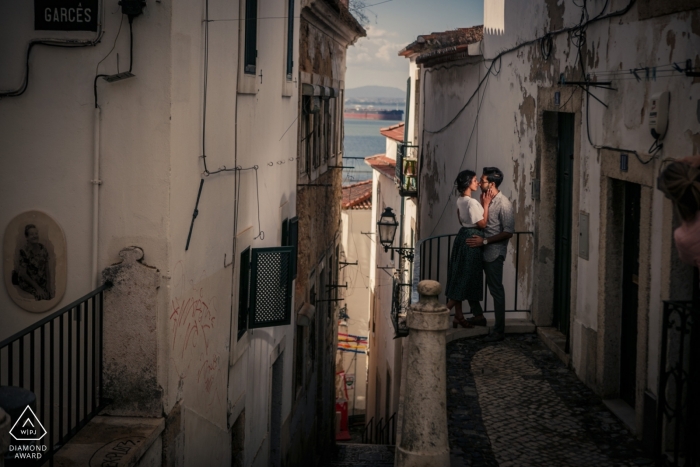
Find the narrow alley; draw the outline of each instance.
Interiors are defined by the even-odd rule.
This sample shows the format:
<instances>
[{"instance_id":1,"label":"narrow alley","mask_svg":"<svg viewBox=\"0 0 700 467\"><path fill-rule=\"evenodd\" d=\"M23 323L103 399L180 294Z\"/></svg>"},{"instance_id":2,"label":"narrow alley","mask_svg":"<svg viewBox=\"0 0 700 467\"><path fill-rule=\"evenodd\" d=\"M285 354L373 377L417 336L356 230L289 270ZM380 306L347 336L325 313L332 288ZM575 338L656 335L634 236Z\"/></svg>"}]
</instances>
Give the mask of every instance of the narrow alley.
<instances>
[{"instance_id":1,"label":"narrow alley","mask_svg":"<svg viewBox=\"0 0 700 467\"><path fill-rule=\"evenodd\" d=\"M653 465L653 460L646 456L639 441L634 438L627 427L609 411L600 398L589 389L544 345L536 334L510 334L501 343L488 343L477 337L458 339L447 344L447 409L451 467L578 466L638 466ZM394 465L394 447L386 445L339 444L332 467Z\"/></svg>"}]
</instances>

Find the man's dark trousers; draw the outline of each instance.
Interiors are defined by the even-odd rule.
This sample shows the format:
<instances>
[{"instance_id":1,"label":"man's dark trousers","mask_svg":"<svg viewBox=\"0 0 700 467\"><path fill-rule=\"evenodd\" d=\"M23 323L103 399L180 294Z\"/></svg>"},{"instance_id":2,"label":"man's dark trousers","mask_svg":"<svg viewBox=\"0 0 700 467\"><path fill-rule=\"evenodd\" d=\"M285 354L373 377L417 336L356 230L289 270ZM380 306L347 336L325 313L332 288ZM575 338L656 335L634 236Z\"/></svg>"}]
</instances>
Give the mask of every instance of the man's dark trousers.
<instances>
[{"instance_id":1,"label":"man's dark trousers","mask_svg":"<svg viewBox=\"0 0 700 467\"><path fill-rule=\"evenodd\" d=\"M504 257L500 255L497 259L491 262L483 261L483 268L485 272L488 289L494 301L495 322L494 333L505 333L505 291L503 285L503 271Z\"/></svg>"}]
</instances>

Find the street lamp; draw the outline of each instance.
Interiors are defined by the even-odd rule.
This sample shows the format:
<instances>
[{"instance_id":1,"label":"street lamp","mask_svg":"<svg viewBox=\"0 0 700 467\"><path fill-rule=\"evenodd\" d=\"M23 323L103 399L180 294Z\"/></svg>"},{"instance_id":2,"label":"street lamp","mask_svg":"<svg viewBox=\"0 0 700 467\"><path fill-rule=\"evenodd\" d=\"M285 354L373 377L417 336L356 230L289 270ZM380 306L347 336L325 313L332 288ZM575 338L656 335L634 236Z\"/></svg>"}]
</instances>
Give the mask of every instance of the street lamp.
<instances>
[{"instance_id":1,"label":"street lamp","mask_svg":"<svg viewBox=\"0 0 700 467\"><path fill-rule=\"evenodd\" d=\"M384 248L385 253L392 249L392 256L394 251L398 252L402 258L412 262L414 256L412 248L393 247L394 238L399 224L391 207L386 207L377 224L377 229L380 243Z\"/></svg>"},{"instance_id":2,"label":"street lamp","mask_svg":"<svg viewBox=\"0 0 700 467\"><path fill-rule=\"evenodd\" d=\"M384 248L386 253L393 244L395 235L399 224L398 223L391 207L386 207L379 220L377 223L378 234L379 234L380 243Z\"/></svg>"}]
</instances>

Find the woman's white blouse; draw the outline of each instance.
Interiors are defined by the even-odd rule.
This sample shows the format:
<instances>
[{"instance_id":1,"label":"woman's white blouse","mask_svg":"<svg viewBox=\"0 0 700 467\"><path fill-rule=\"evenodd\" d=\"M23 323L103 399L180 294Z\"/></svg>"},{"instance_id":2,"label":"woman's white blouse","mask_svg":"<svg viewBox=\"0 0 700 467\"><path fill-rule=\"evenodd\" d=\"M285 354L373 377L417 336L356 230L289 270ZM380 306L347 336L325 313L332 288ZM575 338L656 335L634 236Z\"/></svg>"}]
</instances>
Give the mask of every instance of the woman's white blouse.
<instances>
[{"instance_id":1,"label":"woman's white blouse","mask_svg":"<svg viewBox=\"0 0 700 467\"><path fill-rule=\"evenodd\" d=\"M471 228L476 227L477 222L481 221L484 217L484 210L482 205L475 199L469 196L462 197L459 197L456 202L460 224L464 227Z\"/></svg>"}]
</instances>

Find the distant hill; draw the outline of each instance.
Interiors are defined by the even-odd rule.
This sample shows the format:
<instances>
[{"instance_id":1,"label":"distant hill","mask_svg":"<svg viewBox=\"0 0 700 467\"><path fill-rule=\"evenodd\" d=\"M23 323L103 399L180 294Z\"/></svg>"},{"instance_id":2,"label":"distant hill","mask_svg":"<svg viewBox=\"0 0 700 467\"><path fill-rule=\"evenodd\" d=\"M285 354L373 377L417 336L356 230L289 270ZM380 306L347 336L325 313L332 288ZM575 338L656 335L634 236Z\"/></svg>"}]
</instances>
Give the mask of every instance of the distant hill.
<instances>
[{"instance_id":1,"label":"distant hill","mask_svg":"<svg viewBox=\"0 0 700 467\"><path fill-rule=\"evenodd\" d=\"M346 89L345 92L345 97L348 99L357 99L380 98L401 99L405 99L406 91L395 87L379 86L363 86L358 88Z\"/></svg>"}]
</instances>

